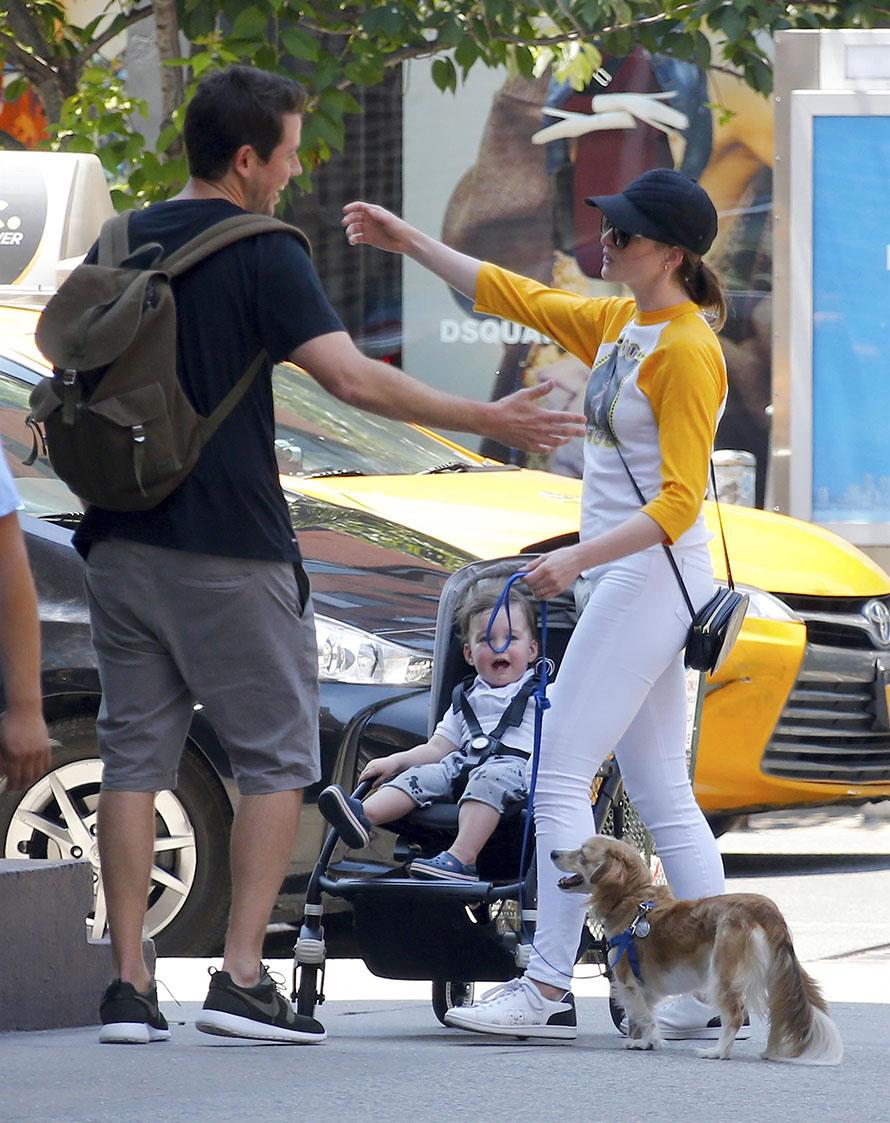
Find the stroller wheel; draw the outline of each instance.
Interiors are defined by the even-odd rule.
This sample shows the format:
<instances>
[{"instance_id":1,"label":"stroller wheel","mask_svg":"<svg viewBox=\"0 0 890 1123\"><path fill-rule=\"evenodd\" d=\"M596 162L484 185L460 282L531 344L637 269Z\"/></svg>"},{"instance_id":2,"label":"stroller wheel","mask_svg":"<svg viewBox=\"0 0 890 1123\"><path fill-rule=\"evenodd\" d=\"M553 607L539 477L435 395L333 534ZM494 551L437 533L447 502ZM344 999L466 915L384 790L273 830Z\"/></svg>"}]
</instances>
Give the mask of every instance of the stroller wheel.
<instances>
[{"instance_id":1,"label":"stroller wheel","mask_svg":"<svg viewBox=\"0 0 890 1123\"><path fill-rule=\"evenodd\" d=\"M299 970L299 983L297 989L296 1009L301 1016L313 1017L318 999L317 987L319 968L316 964L301 964Z\"/></svg>"},{"instance_id":2,"label":"stroller wheel","mask_svg":"<svg viewBox=\"0 0 890 1123\"><path fill-rule=\"evenodd\" d=\"M474 983L457 981L433 980L432 987L432 1000L433 1010L437 1019L445 1026L444 1015L449 1008L457 1006L468 1006L472 1004L475 990Z\"/></svg>"}]
</instances>

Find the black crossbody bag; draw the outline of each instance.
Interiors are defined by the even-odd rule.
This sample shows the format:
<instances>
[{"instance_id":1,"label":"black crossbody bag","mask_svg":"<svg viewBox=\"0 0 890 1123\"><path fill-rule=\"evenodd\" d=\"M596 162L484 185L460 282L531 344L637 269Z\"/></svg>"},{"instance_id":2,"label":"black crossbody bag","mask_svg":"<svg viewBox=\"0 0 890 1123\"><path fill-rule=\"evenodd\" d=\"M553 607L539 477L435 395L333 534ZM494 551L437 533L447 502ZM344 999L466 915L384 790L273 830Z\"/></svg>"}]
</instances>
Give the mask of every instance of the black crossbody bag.
<instances>
[{"instance_id":1,"label":"black crossbody bag","mask_svg":"<svg viewBox=\"0 0 890 1123\"><path fill-rule=\"evenodd\" d=\"M710 462L710 473L717 509L727 574L727 585L719 585L714 595L696 612L683 579L669 546L662 545L678 582L691 617L691 624L685 647L685 667L712 674L718 670L730 653L740 630L748 607L749 596L736 590L734 585L719 503L713 462ZM641 503L645 506L646 502L616 441L616 450Z\"/></svg>"}]
</instances>

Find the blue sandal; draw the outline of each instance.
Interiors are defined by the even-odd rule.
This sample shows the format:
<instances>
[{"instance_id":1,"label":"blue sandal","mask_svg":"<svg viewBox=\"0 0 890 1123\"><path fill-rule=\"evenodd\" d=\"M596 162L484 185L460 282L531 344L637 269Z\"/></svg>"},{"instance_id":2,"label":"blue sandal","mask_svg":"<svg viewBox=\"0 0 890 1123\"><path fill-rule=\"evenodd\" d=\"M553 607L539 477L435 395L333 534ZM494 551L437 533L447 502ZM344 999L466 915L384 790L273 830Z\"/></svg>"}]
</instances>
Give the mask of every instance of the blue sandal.
<instances>
[{"instance_id":1,"label":"blue sandal","mask_svg":"<svg viewBox=\"0 0 890 1123\"><path fill-rule=\"evenodd\" d=\"M408 872L411 877L422 879L433 879L467 883L477 882L478 878L475 864L464 865L453 855L446 850L431 858L418 858L411 862Z\"/></svg>"}]
</instances>

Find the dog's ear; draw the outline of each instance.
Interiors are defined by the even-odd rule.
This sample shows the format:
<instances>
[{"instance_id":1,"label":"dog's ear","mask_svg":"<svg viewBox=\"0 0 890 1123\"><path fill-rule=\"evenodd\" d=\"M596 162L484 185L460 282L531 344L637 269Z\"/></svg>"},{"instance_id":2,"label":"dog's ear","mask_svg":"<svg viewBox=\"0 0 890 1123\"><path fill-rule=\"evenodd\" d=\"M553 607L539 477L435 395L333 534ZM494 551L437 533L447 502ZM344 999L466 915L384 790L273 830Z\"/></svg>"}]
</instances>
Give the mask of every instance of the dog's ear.
<instances>
[{"instance_id":1,"label":"dog's ear","mask_svg":"<svg viewBox=\"0 0 890 1123\"><path fill-rule=\"evenodd\" d=\"M617 842L600 850L596 864L596 873L590 877L591 884L595 883L601 900L605 901L612 895L620 899L637 888L642 884L641 875L644 871L639 855L629 847Z\"/></svg>"}]
</instances>

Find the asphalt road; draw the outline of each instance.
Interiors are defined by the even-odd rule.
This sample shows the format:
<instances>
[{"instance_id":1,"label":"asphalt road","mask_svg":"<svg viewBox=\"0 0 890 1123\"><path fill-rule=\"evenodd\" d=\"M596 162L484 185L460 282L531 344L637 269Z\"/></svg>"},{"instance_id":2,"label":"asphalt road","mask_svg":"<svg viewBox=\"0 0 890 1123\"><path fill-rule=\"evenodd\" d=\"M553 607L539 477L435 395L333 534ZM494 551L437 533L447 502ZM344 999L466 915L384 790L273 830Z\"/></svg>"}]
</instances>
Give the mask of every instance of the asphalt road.
<instances>
[{"instance_id":1,"label":"asphalt road","mask_svg":"<svg viewBox=\"0 0 890 1123\"><path fill-rule=\"evenodd\" d=\"M440 1028L431 1011L427 985L374 979L354 961L331 961L328 972L327 1002L320 1012L330 1035L324 1045L300 1048L232 1043L198 1034L192 1024L206 986L206 961L161 960L157 972L183 1005L164 1003L175 1033L171 1042L145 1047L99 1047L94 1028L0 1036L0 1120L86 1121L135 1123L313 1119L319 1123L355 1118L389 1123L491 1119L607 1123L615 1120L810 1123L817 1114L834 1123L890 1119L886 1075L890 1068L890 820L849 812L763 819L721 841L732 891L752 889L773 896L788 917L800 956L824 987L847 1050L840 1068L810 1068L761 1062L766 1027L756 1023L751 1041L737 1043L730 1063L698 1060L692 1043L670 1043L658 1054L628 1053L610 1022L603 982L594 978L577 983L580 1036L574 1044L536 1044L480 1037ZM273 966L288 971L284 959Z\"/></svg>"}]
</instances>

